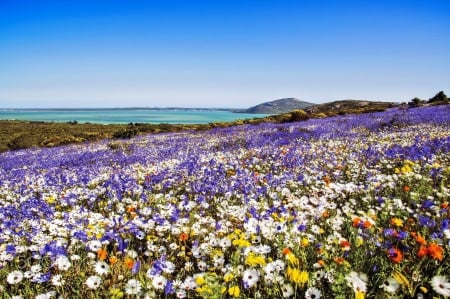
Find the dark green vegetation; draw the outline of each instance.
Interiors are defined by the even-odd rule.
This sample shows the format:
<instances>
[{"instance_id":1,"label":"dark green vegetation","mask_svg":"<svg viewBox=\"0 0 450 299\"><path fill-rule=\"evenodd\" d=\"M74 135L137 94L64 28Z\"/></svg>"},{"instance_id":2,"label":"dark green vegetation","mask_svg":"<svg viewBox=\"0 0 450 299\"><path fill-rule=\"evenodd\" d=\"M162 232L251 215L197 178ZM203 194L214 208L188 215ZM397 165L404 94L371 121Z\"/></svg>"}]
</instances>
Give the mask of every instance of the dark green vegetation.
<instances>
[{"instance_id":1,"label":"dark green vegetation","mask_svg":"<svg viewBox=\"0 0 450 299\"><path fill-rule=\"evenodd\" d=\"M265 122L282 123L292 122L306 120L310 118L317 118L354 113L364 113L382 111L397 105L393 103L349 100L344 100L308 107L303 110L296 110L286 113L274 115L262 118L247 119L224 123L220 122L216 123L188 125L154 124L133 123L127 124L116 124L104 125L87 123L83 124L75 122L63 123L57 123L22 121L4 121L0 120L0 152L36 147L50 147L64 145L74 143L80 143L96 141L104 139L124 139L133 137L139 135L153 133L175 132L186 130L202 131L220 127L227 127L248 124L257 124ZM447 101L434 101L427 104L434 104L447 103Z\"/></svg>"},{"instance_id":2,"label":"dark green vegetation","mask_svg":"<svg viewBox=\"0 0 450 299\"><path fill-rule=\"evenodd\" d=\"M434 96L426 101L421 99L417 97L413 98L409 103L408 101L408 105L412 107L416 107L421 106L427 103L430 104L442 104L449 103L450 101L450 100L443 91L440 91Z\"/></svg>"}]
</instances>

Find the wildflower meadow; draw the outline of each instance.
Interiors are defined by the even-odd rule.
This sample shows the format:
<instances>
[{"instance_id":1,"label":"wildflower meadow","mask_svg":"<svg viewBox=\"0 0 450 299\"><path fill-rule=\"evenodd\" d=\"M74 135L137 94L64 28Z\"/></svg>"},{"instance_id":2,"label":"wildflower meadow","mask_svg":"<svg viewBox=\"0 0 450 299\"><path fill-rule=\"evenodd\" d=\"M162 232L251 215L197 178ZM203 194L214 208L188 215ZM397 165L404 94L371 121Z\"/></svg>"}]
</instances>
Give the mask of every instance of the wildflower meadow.
<instances>
[{"instance_id":1,"label":"wildflower meadow","mask_svg":"<svg viewBox=\"0 0 450 299\"><path fill-rule=\"evenodd\" d=\"M189 131L141 136L134 139L12 151L0 154L0 293L2 298L306 298L450 298L450 105L429 107L389 109L383 112L340 116L281 124L266 123L214 129L202 132Z\"/></svg>"}]
</instances>

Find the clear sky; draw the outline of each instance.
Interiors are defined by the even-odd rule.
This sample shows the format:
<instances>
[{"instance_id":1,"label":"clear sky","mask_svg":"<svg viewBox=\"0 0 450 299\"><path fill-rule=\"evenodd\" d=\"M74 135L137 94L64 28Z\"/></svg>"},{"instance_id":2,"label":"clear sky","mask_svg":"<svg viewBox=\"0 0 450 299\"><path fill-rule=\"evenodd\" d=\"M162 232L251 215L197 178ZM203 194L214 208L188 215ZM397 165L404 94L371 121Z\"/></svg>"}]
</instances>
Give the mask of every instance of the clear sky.
<instances>
[{"instance_id":1,"label":"clear sky","mask_svg":"<svg viewBox=\"0 0 450 299\"><path fill-rule=\"evenodd\" d=\"M450 0L357 0L353 1L219 0L202 1L178 0L143 1L49 0L24 1L20 0L0 0L0 107L166 107L170 106L193 107L232 107L243 108L279 98L290 97L317 103L349 98L401 102L417 96L427 100L441 90L450 94Z\"/></svg>"}]
</instances>

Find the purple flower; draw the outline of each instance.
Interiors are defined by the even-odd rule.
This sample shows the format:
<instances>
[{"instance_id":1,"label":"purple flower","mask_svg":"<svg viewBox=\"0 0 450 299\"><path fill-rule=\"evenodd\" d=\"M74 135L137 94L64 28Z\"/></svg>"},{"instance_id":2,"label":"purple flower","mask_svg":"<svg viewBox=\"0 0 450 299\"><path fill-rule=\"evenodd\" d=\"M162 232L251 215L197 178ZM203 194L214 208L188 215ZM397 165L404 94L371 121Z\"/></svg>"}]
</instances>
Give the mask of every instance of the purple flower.
<instances>
[{"instance_id":1,"label":"purple flower","mask_svg":"<svg viewBox=\"0 0 450 299\"><path fill-rule=\"evenodd\" d=\"M175 292L175 288L174 290L173 285L171 281L169 280L167 280L164 290L165 295L173 294Z\"/></svg>"},{"instance_id":2,"label":"purple flower","mask_svg":"<svg viewBox=\"0 0 450 299\"><path fill-rule=\"evenodd\" d=\"M15 246L14 245L8 244L6 247L6 253L9 254L14 255L16 252Z\"/></svg>"},{"instance_id":3,"label":"purple flower","mask_svg":"<svg viewBox=\"0 0 450 299\"><path fill-rule=\"evenodd\" d=\"M433 206L434 205L433 201L429 200L427 200L423 202L421 207L424 209L427 209Z\"/></svg>"},{"instance_id":4,"label":"purple flower","mask_svg":"<svg viewBox=\"0 0 450 299\"><path fill-rule=\"evenodd\" d=\"M138 273L140 269L141 263L138 259L133 265L132 270L132 274L134 275Z\"/></svg>"}]
</instances>

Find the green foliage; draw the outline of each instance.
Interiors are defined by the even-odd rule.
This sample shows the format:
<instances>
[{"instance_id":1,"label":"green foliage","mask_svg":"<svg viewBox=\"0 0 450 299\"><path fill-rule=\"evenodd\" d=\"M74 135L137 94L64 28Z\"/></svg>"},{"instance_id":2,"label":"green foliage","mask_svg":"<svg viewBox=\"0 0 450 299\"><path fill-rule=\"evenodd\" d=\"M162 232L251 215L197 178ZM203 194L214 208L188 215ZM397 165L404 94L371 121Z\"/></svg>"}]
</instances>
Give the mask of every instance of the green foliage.
<instances>
[{"instance_id":1,"label":"green foliage","mask_svg":"<svg viewBox=\"0 0 450 299\"><path fill-rule=\"evenodd\" d=\"M416 107L420 106L421 103L423 103L423 100L419 99L421 98L416 97L412 99L408 104L408 105L412 107Z\"/></svg>"},{"instance_id":2,"label":"green foliage","mask_svg":"<svg viewBox=\"0 0 450 299\"><path fill-rule=\"evenodd\" d=\"M298 109L300 110L295 110L291 112L291 120L292 122L299 121L307 120L309 118L307 113L305 111Z\"/></svg>"},{"instance_id":3,"label":"green foliage","mask_svg":"<svg viewBox=\"0 0 450 299\"><path fill-rule=\"evenodd\" d=\"M428 100L429 103L446 102L450 101L449 100L445 93L442 91L440 91L433 97Z\"/></svg>"},{"instance_id":4,"label":"green foliage","mask_svg":"<svg viewBox=\"0 0 450 299\"><path fill-rule=\"evenodd\" d=\"M113 136L114 138L123 139L129 139L136 136L138 134L138 130L132 126L114 133Z\"/></svg>"}]
</instances>

